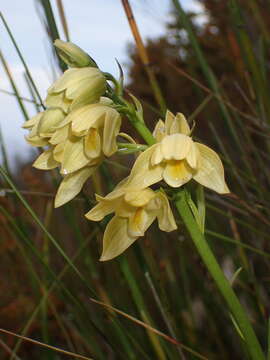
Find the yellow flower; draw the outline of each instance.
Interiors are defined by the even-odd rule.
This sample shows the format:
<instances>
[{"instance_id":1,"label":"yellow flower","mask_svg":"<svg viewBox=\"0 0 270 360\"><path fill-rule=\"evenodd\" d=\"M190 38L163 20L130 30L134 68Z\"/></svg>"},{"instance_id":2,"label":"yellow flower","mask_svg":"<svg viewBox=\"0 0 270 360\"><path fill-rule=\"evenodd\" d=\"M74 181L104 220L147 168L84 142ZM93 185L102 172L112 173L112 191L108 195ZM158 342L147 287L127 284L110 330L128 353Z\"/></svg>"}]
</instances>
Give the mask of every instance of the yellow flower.
<instances>
[{"instance_id":1,"label":"yellow flower","mask_svg":"<svg viewBox=\"0 0 270 360\"><path fill-rule=\"evenodd\" d=\"M56 48L59 55L65 63L69 65L71 67L83 67L92 66L96 67L96 65L89 55L85 52L79 47L71 42L66 42L59 39L55 40L54 45Z\"/></svg>"},{"instance_id":2,"label":"yellow flower","mask_svg":"<svg viewBox=\"0 0 270 360\"><path fill-rule=\"evenodd\" d=\"M31 119L24 124L25 128L32 129L27 139L31 144L37 146L47 145L50 147L40 155L36 160L32 166L42 170L47 170L60 167L60 172L64 178L57 192L55 200L55 207L59 207L74 198L81 190L83 185L103 160L104 156L111 156L117 149L116 139L121 125L121 118L119 113L109 105L111 100L105 98L101 98L100 103L83 106L71 112L66 117L60 108L51 108Z\"/></svg>"},{"instance_id":3,"label":"yellow flower","mask_svg":"<svg viewBox=\"0 0 270 360\"><path fill-rule=\"evenodd\" d=\"M179 187L193 179L202 185L207 187L221 194L229 193L224 177L224 169L221 161L217 153L205 145L193 141L190 135L191 130L183 114L179 113L175 116L167 110L165 124L161 119L157 124L153 133L158 143L151 146L138 157L132 169L129 179L129 186L132 188L145 188L163 179L169 185L175 188Z\"/></svg>"},{"instance_id":4,"label":"yellow flower","mask_svg":"<svg viewBox=\"0 0 270 360\"><path fill-rule=\"evenodd\" d=\"M90 67L84 67L82 68L74 68L66 70L62 76L48 89L48 94L45 102L47 107L60 107L66 113L83 105L97 102L106 89L106 80L103 74L98 68Z\"/></svg>"},{"instance_id":5,"label":"yellow flower","mask_svg":"<svg viewBox=\"0 0 270 360\"><path fill-rule=\"evenodd\" d=\"M64 144L62 142L58 143L53 151L58 160L61 164L61 174L66 175L70 174L79 170L86 166L90 166L97 165L103 159L104 155L108 157L118 150L116 140L121 124L121 116L116 110L109 106L104 104L107 100L102 99L102 103L87 105L81 107L73 111L67 116L56 134L49 140L53 144L57 144L57 138L65 137L68 131L70 135L65 139ZM69 126L69 130L65 129Z\"/></svg>"},{"instance_id":6,"label":"yellow flower","mask_svg":"<svg viewBox=\"0 0 270 360\"><path fill-rule=\"evenodd\" d=\"M98 204L85 215L89 220L100 221L107 215L114 212L115 216L111 219L107 226L104 234L102 255L100 259L102 261L109 260L119 255L123 252L135 241L143 235L157 217L160 229L167 232L174 231L177 227L167 197L163 192L159 191L155 192L149 188L137 191L133 190L126 191L123 181L113 192L109 193L106 197L96 196Z\"/></svg>"},{"instance_id":7,"label":"yellow flower","mask_svg":"<svg viewBox=\"0 0 270 360\"><path fill-rule=\"evenodd\" d=\"M71 123L71 134L79 138L84 137L84 154L90 158L98 158L102 153L106 156L110 156L117 151L117 145L116 140L121 124L121 118L119 113L111 107L105 104L106 100L103 98L101 103L92 104L83 106L71 112L66 118L64 124Z\"/></svg>"}]
</instances>

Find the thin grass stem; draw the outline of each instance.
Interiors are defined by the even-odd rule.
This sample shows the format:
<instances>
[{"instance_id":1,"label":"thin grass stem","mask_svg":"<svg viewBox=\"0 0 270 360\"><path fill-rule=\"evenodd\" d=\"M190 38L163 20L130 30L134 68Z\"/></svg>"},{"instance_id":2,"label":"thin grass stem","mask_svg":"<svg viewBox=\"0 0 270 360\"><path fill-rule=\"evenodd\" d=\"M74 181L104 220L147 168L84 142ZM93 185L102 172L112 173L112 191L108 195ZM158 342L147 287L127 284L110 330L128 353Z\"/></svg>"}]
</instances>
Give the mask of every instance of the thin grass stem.
<instances>
[{"instance_id":1,"label":"thin grass stem","mask_svg":"<svg viewBox=\"0 0 270 360\"><path fill-rule=\"evenodd\" d=\"M129 22L130 28L134 37L139 54L140 57L148 77L154 94L156 100L161 110L162 114L165 114L166 108L166 104L161 90L150 62L148 54L146 49L143 43L138 27L134 17L132 9L128 0L121 0L123 7L125 11L128 22Z\"/></svg>"}]
</instances>

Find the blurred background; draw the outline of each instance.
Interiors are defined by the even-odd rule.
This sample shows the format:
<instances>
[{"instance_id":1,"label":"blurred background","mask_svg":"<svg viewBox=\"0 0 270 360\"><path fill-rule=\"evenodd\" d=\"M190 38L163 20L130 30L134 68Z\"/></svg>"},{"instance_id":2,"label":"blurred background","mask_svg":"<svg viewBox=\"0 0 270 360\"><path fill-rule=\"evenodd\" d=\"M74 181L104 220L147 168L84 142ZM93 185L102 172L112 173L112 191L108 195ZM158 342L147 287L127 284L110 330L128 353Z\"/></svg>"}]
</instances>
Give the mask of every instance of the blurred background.
<instances>
[{"instance_id":1,"label":"blurred background","mask_svg":"<svg viewBox=\"0 0 270 360\"><path fill-rule=\"evenodd\" d=\"M21 128L22 122L39 112L39 101L27 70L31 73L41 98L45 98L47 88L63 72L51 44L55 38L69 39L91 55L102 70L119 76L116 58L123 68L126 88L142 102L146 122L152 130L162 112L157 103L132 35L121 1L83 0L25 0L2 1L0 25L1 33L0 94L1 162L10 180L2 178L0 191L0 327L60 348L95 359L243 359L247 354L236 335L237 331L223 302L179 221L180 232L170 234L160 233L155 224L146 236L116 260L105 263L98 262L101 247L102 231L97 224L84 220L83 214L94 204L94 192L107 194L115 184L127 174L134 158L116 155L87 183L87 187L77 199L59 209L53 209L53 198L60 179L54 171L46 173L32 168L31 163L39 152L24 141L26 131ZM255 328L263 347L267 349L269 309L269 261L270 255L269 236L269 181L270 177L269 154L269 118L270 112L269 83L270 5L269 0L171 0L132 0L131 6L150 59L150 66L160 86L167 108L174 112L183 112L191 124L195 124L195 137L219 152L225 165L226 178L232 193L224 198L206 190L206 236L226 275L231 281ZM65 359L67 355L8 335L0 335L0 359ZM163 338L127 318L128 314L167 334L170 338ZM119 315L103 306L92 303L89 297L94 297L123 311L125 315ZM196 199L196 188L190 185L191 192Z\"/></svg>"}]
</instances>

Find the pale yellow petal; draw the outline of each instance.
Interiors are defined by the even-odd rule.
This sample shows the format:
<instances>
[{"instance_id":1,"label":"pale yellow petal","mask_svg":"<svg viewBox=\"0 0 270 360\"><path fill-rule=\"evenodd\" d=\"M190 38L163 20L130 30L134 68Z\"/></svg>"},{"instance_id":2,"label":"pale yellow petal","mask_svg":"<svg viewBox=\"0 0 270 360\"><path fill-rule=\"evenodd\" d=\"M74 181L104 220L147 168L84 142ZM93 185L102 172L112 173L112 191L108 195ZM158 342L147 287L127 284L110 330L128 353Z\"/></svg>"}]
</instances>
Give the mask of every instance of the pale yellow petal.
<instances>
[{"instance_id":1,"label":"pale yellow petal","mask_svg":"<svg viewBox=\"0 0 270 360\"><path fill-rule=\"evenodd\" d=\"M80 97L89 96L87 97L92 96L89 94L91 91L95 86L95 80L92 80L92 78L90 82L88 77L80 78L81 79L74 77L74 81L70 82L66 88L65 91L65 96L69 99L76 100Z\"/></svg>"},{"instance_id":2,"label":"pale yellow petal","mask_svg":"<svg viewBox=\"0 0 270 360\"><path fill-rule=\"evenodd\" d=\"M152 189L148 188L147 188L145 189L144 189L136 191L129 191L126 193L124 198L126 202L127 202L131 205L137 207L141 207L146 205L151 199L155 197L155 193Z\"/></svg>"},{"instance_id":3,"label":"pale yellow petal","mask_svg":"<svg viewBox=\"0 0 270 360\"><path fill-rule=\"evenodd\" d=\"M39 147L40 146L44 146L48 145L48 140L44 138L42 138L36 135L37 136L26 136L25 139L30 145Z\"/></svg>"},{"instance_id":4,"label":"pale yellow petal","mask_svg":"<svg viewBox=\"0 0 270 360\"><path fill-rule=\"evenodd\" d=\"M104 199L109 200L115 199L120 197L121 196L125 194L125 185L127 184L128 180L128 178L125 178L118 184L112 192L108 193Z\"/></svg>"},{"instance_id":5,"label":"pale yellow petal","mask_svg":"<svg viewBox=\"0 0 270 360\"><path fill-rule=\"evenodd\" d=\"M175 160L172 160L168 161L165 167L163 174L163 178L167 184L171 186L172 187L179 187L188 182L192 177L192 170L186 162L185 160L179 161Z\"/></svg>"},{"instance_id":6,"label":"pale yellow petal","mask_svg":"<svg viewBox=\"0 0 270 360\"><path fill-rule=\"evenodd\" d=\"M187 163L194 169L196 169L199 161L200 155L200 154L196 145L193 141L192 141L191 145L190 150L187 155L186 158Z\"/></svg>"},{"instance_id":7,"label":"pale yellow petal","mask_svg":"<svg viewBox=\"0 0 270 360\"><path fill-rule=\"evenodd\" d=\"M67 119L72 122L72 133L77 136L81 136L92 127L98 128L97 127L101 125L99 124L101 123L101 119L104 118L105 114L104 107L106 110L106 107L100 104L89 104L91 105L86 105L74 110L68 115Z\"/></svg>"},{"instance_id":8,"label":"pale yellow petal","mask_svg":"<svg viewBox=\"0 0 270 360\"><path fill-rule=\"evenodd\" d=\"M52 136L56 129L60 126L63 121L65 117L65 113L59 108L52 108L45 111L39 122L38 131L39 135L42 137L48 137Z\"/></svg>"},{"instance_id":9,"label":"pale yellow petal","mask_svg":"<svg viewBox=\"0 0 270 360\"><path fill-rule=\"evenodd\" d=\"M40 116L38 121L36 121L34 125L31 129L29 133L26 137L27 142L34 146L41 146L45 145L48 143L47 139L40 137L38 131L40 121L41 117L42 119L43 113L40 113ZM45 144L44 143L45 141Z\"/></svg>"},{"instance_id":10,"label":"pale yellow petal","mask_svg":"<svg viewBox=\"0 0 270 360\"><path fill-rule=\"evenodd\" d=\"M164 159L169 160L181 160L185 158L189 152L192 143L192 139L189 137L183 134L174 134L167 136L162 140L161 145L161 149Z\"/></svg>"},{"instance_id":11,"label":"pale yellow petal","mask_svg":"<svg viewBox=\"0 0 270 360\"><path fill-rule=\"evenodd\" d=\"M37 136L39 136L38 130L40 121L43 116L44 112L42 113L40 113L39 120L35 122L34 126L29 129L30 131L28 137L29 135L29 138Z\"/></svg>"},{"instance_id":12,"label":"pale yellow petal","mask_svg":"<svg viewBox=\"0 0 270 360\"><path fill-rule=\"evenodd\" d=\"M137 174L132 179L131 177L127 185L127 190L128 188L133 189L142 189L150 186L162 180L162 174L165 168L161 165L157 165L155 166L150 168L142 173L142 172Z\"/></svg>"},{"instance_id":13,"label":"pale yellow petal","mask_svg":"<svg viewBox=\"0 0 270 360\"><path fill-rule=\"evenodd\" d=\"M153 135L157 142L159 142L163 139L166 134L165 125L165 123L160 119L157 123L154 129L153 134Z\"/></svg>"},{"instance_id":14,"label":"pale yellow petal","mask_svg":"<svg viewBox=\"0 0 270 360\"><path fill-rule=\"evenodd\" d=\"M48 94L46 98L45 103L46 107L59 107L66 113L68 112L71 105L72 101L66 98L65 99L64 92L61 93L56 93Z\"/></svg>"},{"instance_id":15,"label":"pale yellow petal","mask_svg":"<svg viewBox=\"0 0 270 360\"><path fill-rule=\"evenodd\" d=\"M66 97L73 99L80 97L84 93L88 93L88 95L95 103L95 99L98 100L101 95L105 92L105 78L101 72L98 68L90 67L86 67L82 68L76 68L67 70L65 73L68 71L74 70L74 72L65 83L62 79L62 89L66 87ZM53 90L56 91L56 85ZM96 89L99 88L99 90Z\"/></svg>"},{"instance_id":16,"label":"pale yellow petal","mask_svg":"<svg viewBox=\"0 0 270 360\"><path fill-rule=\"evenodd\" d=\"M150 164L150 160L153 153L157 146L159 146L159 144L154 144L140 154L137 158L131 170L130 176L129 177L131 178L138 174L138 173L143 172L149 169Z\"/></svg>"},{"instance_id":17,"label":"pale yellow petal","mask_svg":"<svg viewBox=\"0 0 270 360\"><path fill-rule=\"evenodd\" d=\"M101 197L100 195L96 194L96 197L97 201L109 201L114 200L119 201L120 198L123 197L126 191L125 187L127 183L129 178L125 178L117 184L114 190L106 195L105 197Z\"/></svg>"},{"instance_id":18,"label":"pale yellow petal","mask_svg":"<svg viewBox=\"0 0 270 360\"><path fill-rule=\"evenodd\" d=\"M73 68L66 70L62 76L48 89L48 94L54 93L58 93L68 89L66 96L72 99L77 95L78 91L82 91L81 89L85 83L91 83L97 80L97 78L99 82L101 78L104 84L104 77L101 72L98 68L90 67L85 67L81 68Z\"/></svg>"},{"instance_id":19,"label":"pale yellow petal","mask_svg":"<svg viewBox=\"0 0 270 360\"><path fill-rule=\"evenodd\" d=\"M64 143L60 143L55 146L53 152L54 159L60 163L63 161L63 157L64 153L65 143L63 142Z\"/></svg>"},{"instance_id":20,"label":"pale yellow petal","mask_svg":"<svg viewBox=\"0 0 270 360\"><path fill-rule=\"evenodd\" d=\"M185 117L182 113L177 113L171 125L169 132L170 134L179 133L189 136L191 131L187 121Z\"/></svg>"},{"instance_id":21,"label":"pale yellow petal","mask_svg":"<svg viewBox=\"0 0 270 360\"><path fill-rule=\"evenodd\" d=\"M163 167L159 165L152 166L150 160L152 155L156 148L160 144L154 144L149 148L139 155L134 164L130 174L129 179L126 185L128 187L133 188L137 190L145 188L155 183L159 182L162 178Z\"/></svg>"},{"instance_id":22,"label":"pale yellow petal","mask_svg":"<svg viewBox=\"0 0 270 360\"><path fill-rule=\"evenodd\" d=\"M114 200L114 207L115 215L116 215L120 217L127 218L133 215L137 208L128 203L124 200L124 197L122 197L117 201Z\"/></svg>"},{"instance_id":23,"label":"pale yellow petal","mask_svg":"<svg viewBox=\"0 0 270 360\"><path fill-rule=\"evenodd\" d=\"M69 69L64 72L60 78L56 80L54 84L48 89L48 94L55 93L63 92L70 83L71 85L79 80L80 80L80 72L77 71L77 68L72 68L74 69Z\"/></svg>"},{"instance_id":24,"label":"pale yellow petal","mask_svg":"<svg viewBox=\"0 0 270 360\"><path fill-rule=\"evenodd\" d=\"M100 221L107 215L113 212L114 212L115 204L113 201L109 202L110 201L101 201L90 210L90 211L85 214L86 218L93 221Z\"/></svg>"},{"instance_id":25,"label":"pale yellow petal","mask_svg":"<svg viewBox=\"0 0 270 360\"><path fill-rule=\"evenodd\" d=\"M61 78L57 80L55 84L48 90L48 95L46 100L49 101L50 96L60 95L64 94L63 101L68 101L69 105L68 110L72 111L84 105L98 102L101 95L105 92L106 88L106 84L105 77L99 69L91 67L86 67L84 68L73 68L66 71ZM52 102L51 98L49 102ZM63 107L59 104L58 106ZM60 99L58 102L62 101Z\"/></svg>"},{"instance_id":26,"label":"pale yellow petal","mask_svg":"<svg viewBox=\"0 0 270 360\"><path fill-rule=\"evenodd\" d=\"M65 144L63 157L61 170L61 174L67 175L68 174L78 170L85 166L89 163L89 158L85 155L84 150L84 139L82 138L71 138L67 140Z\"/></svg>"},{"instance_id":27,"label":"pale yellow petal","mask_svg":"<svg viewBox=\"0 0 270 360\"><path fill-rule=\"evenodd\" d=\"M165 118L165 131L168 136L170 133L170 129L175 117L173 113L172 113L168 110L167 110Z\"/></svg>"},{"instance_id":28,"label":"pale yellow petal","mask_svg":"<svg viewBox=\"0 0 270 360\"><path fill-rule=\"evenodd\" d=\"M67 139L69 135L70 125L68 124L56 130L52 136L49 141L52 145L56 145L67 140Z\"/></svg>"},{"instance_id":29,"label":"pale yellow petal","mask_svg":"<svg viewBox=\"0 0 270 360\"><path fill-rule=\"evenodd\" d=\"M45 170L53 169L60 165L59 164L54 158L52 149L50 149L45 151L34 161L33 166L34 167L38 169Z\"/></svg>"},{"instance_id":30,"label":"pale yellow petal","mask_svg":"<svg viewBox=\"0 0 270 360\"><path fill-rule=\"evenodd\" d=\"M158 146L156 146L151 157L151 165L153 166L161 163L164 158L161 148L161 144L158 144Z\"/></svg>"},{"instance_id":31,"label":"pale yellow petal","mask_svg":"<svg viewBox=\"0 0 270 360\"><path fill-rule=\"evenodd\" d=\"M30 119L24 122L24 125L23 123L22 128L29 129L31 129L35 124L39 122L44 113L45 112L41 112L39 113Z\"/></svg>"},{"instance_id":32,"label":"pale yellow petal","mask_svg":"<svg viewBox=\"0 0 270 360\"><path fill-rule=\"evenodd\" d=\"M129 217L128 230L128 234L135 237L144 236L145 231L148 229L153 222L155 220L156 216L155 214L150 212L148 213L144 210L145 209L141 207L137 209L133 215L133 216Z\"/></svg>"},{"instance_id":33,"label":"pale yellow petal","mask_svg":"<svg viewBox=\"0 0 270 360\"><path fill-rule=\"evenodd\" d=\"M117 192L114 197L109 198L109 197L112 193L108 194L105 198L101 198L100 196L96 195L97 200L103 205L99 207L99 209L103 209L103 213L105 211L104 209L111 209L108 213L114 212L118 216L126 218L132 215L136 209L134 206L132 206L125 201L123 195L119 191L118 195Z\"/></svg>"},{"instance_id":34,"label":"pale yellow petal","mask_svg":"<svg viewBox=\"0 0 270 360\"><path fill-rule=\"evenodd\" d=\"M131 236L128 232L128 219L122 218L115 216L111 220L108 224L105 231L103 241L103 248L102 255L99 261L106 261L114 258L124 252L130 245L136 241L137 237Z\"/></svg>"},{"instance_id":35,"label":"pale yellow petal","mask_svg":"<svg viewBox=\"0 0 270 360\"><path fill-rule=\"evenodd\" d=\"M85 82L85 87L80 89L82 90L81 91L75 92L76 96L72 102L70 108L71 111L79 108L82 106L89 104L97 103L101 94L105 92L103 84L102 84L98 81L95 83L91 83Z\"/></svg>"},{"instance_id":36,"label":"pale yellow petal","mask_svg":"<svg viewBox=\"0 0 270 360\"><path fill-rule=\"evenodd\" d=\"M116 186L114 190L114 191L116 190L120 190L118 189L124 188L124 187L127 183L129 179L129 176L125 178L120 181Z\"/></svg>"},{"instance_id":37,"label":"pale yellow petal","mask_svg":"<svg viewBox=\"0 0 270 360\"><path fill-rule=\"evenodd\" d=\"M199 167L193 178L202 185L207 187L221 194L225 194L230 192L226 184L224 177L224 170L223 165L217 153L208 147L199 143L195 143L198 149L200 154Z\"/></svg>"},{"instance_id":38,"label":"pale yellow petal","mask_svg":"<svg viewBox=\"0 0 270 360\"><path fill-rule=\"evenodd\" d=\"M84 150L85 154L89 159L93 159L99 157L101 153L101 141L100 136L97 129L93 128L91 128L88 133L84 138Z\"/></svg>"},{"instance_id":39,"label":"pale yellow petal","mask_svg":"<svg viewBox=\"0 0 270 360\"><path fill-rule=\"evenodd\" d=\"M88 218L95 221L98 221L108 214L114 212L118 215L122 217L127 217L134 213L136 209L135 207L127 203L124 199L124 190L118 188L116 189L105 197L102 197L96 194L96 198L98 203L87 215Z\"/></svg>"},{"instance_id":40,"label":"pale yellow petal","mask_svg":"<svg viewBox=\"0 0 270 360\"><path fill-rule=\"evenodd\" d=\"M75 197L81 190L83 186L86 181L92 174L96 169L96 167L86 167L84 168L79 170L71 174L65 176L60 185L57 192L55 199L55 206L56 208L61 206L69 201Z\"/></svg>"},{"instance_id":41,"label":"pale yellow petal","mask_svg":"<svg viewBox=\"0 0 270 360\"><path fill-rule=\"evenodd\" d=\"M160 190L157 194L157 199L159 203L159 210L157 214L157 217L160 230L168 232L170 232L178 228L177 227L167 196L162 192Z\"/></svg>"},{"instance_id":42,"label":"pale yellow petal","mask_svg":"<svg viewBox=\"0 0 270 360\"><path fill-rule=\"evenodd\" d=\"M110 110L106 112L104 125L103 136L103 152L106 156L110 156L117 151L118 147L117 148L116 137L119 132L121 124L121 118L119 113L115 110L111 108Z\"/></svg>"}]
</instances>

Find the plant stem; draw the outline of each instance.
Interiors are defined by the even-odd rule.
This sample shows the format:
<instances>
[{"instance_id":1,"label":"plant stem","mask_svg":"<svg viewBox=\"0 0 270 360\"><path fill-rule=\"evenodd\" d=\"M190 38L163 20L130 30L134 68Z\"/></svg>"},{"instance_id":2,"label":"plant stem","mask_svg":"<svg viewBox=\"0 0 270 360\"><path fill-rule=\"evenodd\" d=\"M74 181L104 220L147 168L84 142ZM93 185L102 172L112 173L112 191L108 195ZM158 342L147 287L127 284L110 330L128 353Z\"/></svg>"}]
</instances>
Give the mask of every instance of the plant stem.
<instances>
[{"instance_id":1,"label":"plant stem","mask_svg":"<svg viewBox=\"0 0 270 360\"><path fill-rule=\"evenodd\" d=\"M128 117L131 123L146 142L149 145L153 145L156 141L151 132L143 122L139 121L136 115L137 114L127 114Z\"/></svg>"},{"instance_id":2,"label":"plant stem","mask_svg":"<svg viewBox=\"0 0 270 360\"><path fill-rule=\"evenodd\" d=\"M42 99L36 86L28 67L20 50L10 29L2 13L0 13L0 17L10 38L17 53L22 63L25 70L25 72L29 80L38 99L43 108L45 108L43 104L42 103Z\"/></svg>"},{"instance_id":3,"label":"plant stem","mask_svg":"<svg viewBox=\"0 0 270 360\"><path fill-rule=\"evenodd\" d=\"M132 295L134 301L137 307L141 317L143 321L151 326L153 322L146 308L144 301L143 296L137 283L133 275L126 257L121 257L119 261L120 267L123 273L130 288ZM159 338L149 330L146 330L148 335L156 354L158 360L165 360L166 356L163 349Z\"/></svg>"},{"instance_id":4,"label":"plant stem","mask_svg":"<svg viewBox=\"0 0 270 360\"><path fill-rule=\"evenodd\" d=\"M226 278L206 240L198 226L187 203L187 195L186 190L180 190L175 197L175 204L180 215L205 265L212 276L218 288L225 300L242 334L243 334L247 349L250 355L252 360L261 360L265 359L263 352L246 313L243 308L234 292L229 282Z\"/></svg>"},{"instance_id":5,"label":"plant stem","mask_svg":"<svg viewBox=\"0 0 270 360\"><path fill-rule=\"evenodd\" d=\"M50 0L40 0L40 4L43 9L44 13L45 21L45 26L53 47L53 44L55 40L60 38L60 37L53 10L51 4ZM58 61L59 68L63 71L67 70L67 66L62 60L59 56L57 52L55 52L57 57Z\"/></svg>"},{"instance_id":6,"label":"plant stem","mask_svg":"<svg viewBox=\"0 0 270 360\"><path fill-rule=\"evenodd\" d=\"M146 72L156 100L159 106L162 113L165 114L166 106L164 98L160 87L157 80L149 59L147 51L143 43L138 27L136 22L130 5L128 0L122 0L122 4L124 9L137 47L138 51L140 57Z\"/></svg>"},{"instance_id":7,"label":"plant stem","mask_svg":"<svg viewBox=\"0 0 270 360\"><path fill-rule=\"evenodd\" d=\"M22 98L16 85L10 70L7 62L3 54L0 49L0 60L3 66L9 80L11 86L16 97L17 101L25 120L28 120L29 118L26 108L23 103Z\"/></svg>"}]
</instances>

